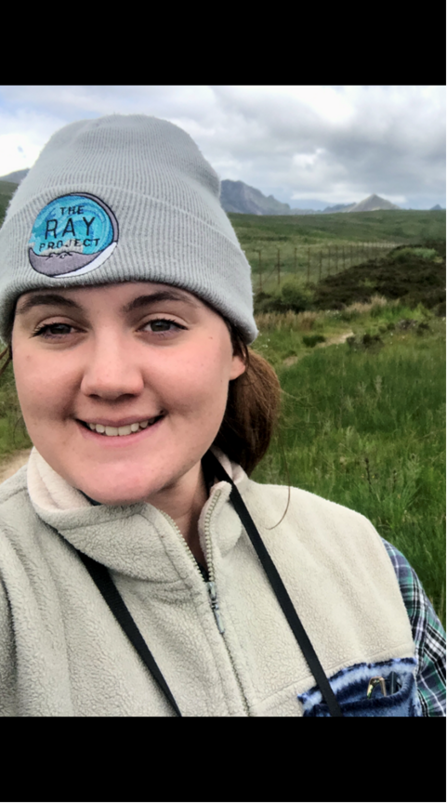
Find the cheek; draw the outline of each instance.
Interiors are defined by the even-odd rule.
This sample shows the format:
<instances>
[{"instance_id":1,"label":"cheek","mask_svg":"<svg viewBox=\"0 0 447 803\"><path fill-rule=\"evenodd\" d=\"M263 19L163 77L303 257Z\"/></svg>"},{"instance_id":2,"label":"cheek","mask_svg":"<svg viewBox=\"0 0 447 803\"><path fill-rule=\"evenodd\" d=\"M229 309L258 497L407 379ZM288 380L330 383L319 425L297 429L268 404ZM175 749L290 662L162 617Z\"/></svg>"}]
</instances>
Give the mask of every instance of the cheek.
<instances>
[{"instance_id":1,"label":"cheek","mask_svg":"<svg viewBox=\"0 0 447 803\"><path fill-rule=\"evenodd\" d=\"M213 348L208 349L202 348L198 355L187 356L176 364L175 368L166 380L177 403L177 407L189 412L193 415L208 416L214 420L218 416L223 417L227 401L229 377L231 362L225 350Z\"/></svg>"},{"instance_id":2,"label":"cheek","mask_svg":"<svg viewBox=\"0 0 447 803\"><path fill-rule=\"evenodd\" d=\"M40 395L41 385L38 381L38 370L35 361L24 351L20 349L13 349L13 369L16 387L20 404L24 413L33 399L37 401Z\"/></svg>"},{"instance_id":3,"label":"cheek","mask_svg":"<svg viewBox=\"0 0 447 803\"><path fill-rule=\"evenodd\" d=\"M18 397L24 418L27 424L37 420L54 417L57 410L61 411L67 406L69 395L69 385L59 363L56 369L48 359L43 362L33 353L18 349L13 354L13 368Z\"/></svg>"}]
</instances>

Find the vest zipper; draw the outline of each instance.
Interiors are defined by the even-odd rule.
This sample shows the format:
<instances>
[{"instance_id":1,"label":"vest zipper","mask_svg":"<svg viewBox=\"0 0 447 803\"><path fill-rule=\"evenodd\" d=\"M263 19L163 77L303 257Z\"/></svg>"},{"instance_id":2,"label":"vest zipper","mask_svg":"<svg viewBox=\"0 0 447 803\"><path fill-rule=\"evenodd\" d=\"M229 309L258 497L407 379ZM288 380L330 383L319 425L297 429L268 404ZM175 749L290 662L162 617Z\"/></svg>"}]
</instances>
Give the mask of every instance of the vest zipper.
<instances>
[{"instance_id":1,"label":"vest zipper","mask_svg":"<svg viewBox=\"0 0 447 803\"><path fill-rule=\"evenodd\" d=\"M243 689L238 673L226 640L224 637L225 629L218 602L217 595L212 557L212 549L210 527L210 519L221 493L221 490L215 492L214 498L206 515L204 524L206 553L205 556L207 564L209 580L206 584L211 606L218 629L222 636L239 690L246 715L250 716L248 704ZM180 539L193 562L198 573L203 582L203 578L195 558L178 527L172 518L164 512L160 511L173 527L180 536Z\"/></svg>"},{"instance_id":2,"label":"vest zipper","mask_svg":"<svg viewBox=\"0 0 447 803\"><path fill-rule=\"evenodd\" d=\"M211 605L217 625L219 631L223 636L225 630L220 612L216 591L215 582L208 581L206 583L211 601Z\"/></svg>"},{"instance_id":3,"label":"vest zipper","mask_svg":"<svg viewBox=\"0 0 447 803\"><path fill-rule=\"evenodd\" d=\"M209 575L209 581L207 584L211 600L211 604L218 628L221 634L232 666L233 672L237 682L246 715L250 716L248 704L243 689L235 664L226 640L224 636L225 630L217 599L217 591L215 582L214 567L212 557L212 547L210 527L210 519L222 491L216 491L214 500L207 512L204 523L206 554L206 558Z\"/></svg>"},{"instance_id":4,"label":"vest zipper","mask_svg":"<svg viewBox=\"0 0 447 803\"><path fill-rule=\"evenodd\" d=\"M215 581L213 560L212 559L212 550L210 530L210 519L222 491L216 491L213 501L207 513L204 521L206 562L207 562L209 580L206 584L210 598L212 608L219 631L223 635L225 630L217 598L217 593Z\"/></svg>"}]
</instances>

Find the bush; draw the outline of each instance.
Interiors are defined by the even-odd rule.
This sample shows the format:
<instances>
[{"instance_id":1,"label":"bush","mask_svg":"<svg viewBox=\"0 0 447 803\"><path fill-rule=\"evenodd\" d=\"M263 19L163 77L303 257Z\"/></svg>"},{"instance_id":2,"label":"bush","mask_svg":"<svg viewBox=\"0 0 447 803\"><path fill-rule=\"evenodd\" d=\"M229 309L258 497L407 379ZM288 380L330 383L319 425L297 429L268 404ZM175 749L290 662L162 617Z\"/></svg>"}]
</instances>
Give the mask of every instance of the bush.
<instances>
[{"instance_id":1,"label":"bush","mask_svg":"<svg viewBox=\"0 0 447 803\"><path fill-rule=\"evenodd\" d=\"M303 336L303 342L305 346L312 348L318 343L321 343L326 341L325 337L319 334L315 334L313 335Z\"/></svg>"},{"instance_id":2,"label":"bush","mask_svg":"<svg viewBox=\"0 0 447 803\"><path fill-rule=\"evenodd\" d=\"M431 261L438 257L438 253L434 248L414 247L415 248L408 247L398 248L389 255L393 262L407 262L408 260L413 258L424 259Z\"/></svg>"},{"instance_id":3,"label":"bush","mask_svg":"<svg viewBox=\"0 0 447 803\"><path fill-rule=\"evenodd\" d=\"M255 297L255 313L277 312L281 313L291 311L295 313L299 313L311 309L313 296L312 291L297 279L290 279L283 284L274 294L270 295L263 292L257 293Z\"/></svg>"},{"instance_id":4,"label":"bush","mask_svg":"<svg viewBox=\"0 0 447 803\"><path fill-rule=\"evenodd\" d=\"M383 347L383 341L379 334L372 334L367 332L362 336L357 337L353 336L348 337L346 341L348 347L355 351L364 351L368 350L377 351Z\"/></svg>"}]
</instances>

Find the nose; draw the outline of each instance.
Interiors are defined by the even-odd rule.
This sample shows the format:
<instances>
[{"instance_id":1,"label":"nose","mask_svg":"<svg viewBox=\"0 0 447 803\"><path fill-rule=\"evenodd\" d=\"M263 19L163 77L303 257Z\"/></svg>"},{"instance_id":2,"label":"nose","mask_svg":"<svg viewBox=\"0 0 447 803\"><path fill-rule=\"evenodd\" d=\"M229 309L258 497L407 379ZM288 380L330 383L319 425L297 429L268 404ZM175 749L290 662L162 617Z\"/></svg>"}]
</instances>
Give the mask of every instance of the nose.
<instances>
[{"instance_id":1,"label":"nose","mask_svg":"<svg viewBox=\"0 0 447 803\"><path fill-rule=\"evenodd\" d=\"M116 338L96 340L88 354L88 359L85 364L81 384L81 391L88 396L93 396L112 401L128 396L135 396L141 393L144 387L144 379L141 367L137 361L136 356L129 343L121 342Z\"/></svg>"}]
</instances>

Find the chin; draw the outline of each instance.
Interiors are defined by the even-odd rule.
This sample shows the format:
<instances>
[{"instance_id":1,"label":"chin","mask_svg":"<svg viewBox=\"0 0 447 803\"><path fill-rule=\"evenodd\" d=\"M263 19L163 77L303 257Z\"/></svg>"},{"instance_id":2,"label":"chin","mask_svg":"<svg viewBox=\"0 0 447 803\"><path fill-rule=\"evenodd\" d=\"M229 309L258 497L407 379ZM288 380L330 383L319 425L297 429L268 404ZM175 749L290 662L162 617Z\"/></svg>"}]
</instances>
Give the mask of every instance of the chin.
<instances>
[{"instance_id":1,"label":"chin","mask_svg":"<svg viewBox=\"0 0 447 803\"><path fill-rule=\"evenodd\" d=\"M96 482L90 479L85 481L83 478L78 478L77 482L71 477L69 480L70 484L85 494L91 499L103 505L115 506L128 505L147 502L151 493L154 493L154 489L149 487L147 483L139 485L138 481L130 483L129 478L126 482L112 481L104 482L104 480Z\"/></svg>"},{"instance_id":2,"label":"chin","mask_svg":"<svg viewBox=\"0 0 447 803\"><path fill-rule=\"evenodd\" d=\"M129 505L147 502L149 495L148 489L137 490L134 485L132 489L105 489L100 487L89 485L87 491L82 487L83 492L92 499L97 502L104 505L115 506Z\"/></svg>"}]
</instances>

